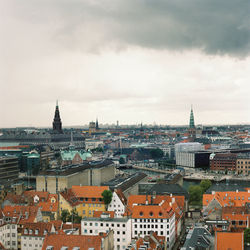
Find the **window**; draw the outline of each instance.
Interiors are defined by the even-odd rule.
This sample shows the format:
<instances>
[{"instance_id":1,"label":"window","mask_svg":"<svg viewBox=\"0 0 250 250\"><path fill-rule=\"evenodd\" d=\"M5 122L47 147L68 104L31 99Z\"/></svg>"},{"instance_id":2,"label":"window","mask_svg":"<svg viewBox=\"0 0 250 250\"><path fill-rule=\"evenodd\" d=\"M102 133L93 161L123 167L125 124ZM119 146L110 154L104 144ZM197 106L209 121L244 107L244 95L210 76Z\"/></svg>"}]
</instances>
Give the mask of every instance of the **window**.
<instances>
[{"instance_id":1,"label":"window","mask_svg":"<svg viewBox=\"0 0 250 250\"><path fill-rule=\"evenodd\" d=\"M123 231L123 235L125 235L125 231Z\"/></svg>"},{"instance_id":2,"label":"window","mask_svg":"<svg viewBox=\"0 0 250 250\"><path fill-rule=\"evenodd\" d=\"M137 235L137 231L135 231L135 235Z\"/></svg>"},{"instance_id":3,"label":"window","mask_svg":"<svg viewBox=\"0 0 250 250\"><path fill-rule=\"evenodd\" d=\"M118 237L117 242L120 242L120 238L119 239Z\"/></svg>"},{"instance_id":4,"label":"window","mask_svg":"<svg viewBox=\"0 0 250 250\"><path fill-rule=\"evenodd\" d=\"M98 226L98 223L95 223L95 226Z\"/></svg>"},{"instance_id":5,"label":"window","mask_svg":"<svg viewBox=\"0 0 250 250\"><path fill-rule=\"evenodd\" d=\"M94 230L90 230L90 233L94 232L92 231Z\"/></svg>"},{"instance_id":6,"label":"window","mask_svg":"<svg viewBox=\"0 0 250 250\"><path fill-rule=\"evenodd\" d=\"M162 232L161 230L160 235L163 235L163 231Z\"/></svg>"},{"instance_id":7,"label":"window","mask_svg":"<svg viewBox=\"0 0 250 250\"><path fill-rule=\"evenodd\" d=\"M161 217L162 216L162 212L159 212L159 216Z\"/></svg>"},{"instance_id":8,"label":"window","mask_svg":"<svg viewBox=\"0 0 250 250\"><path fill-rule=\"evenodd\" d=\"M103 225L103 223L100 223L101 228Z\"/></svg>"},{"instance_id":9,"label":"window","mask_svg":"<svg viewBox=\"0 0 250 250\"><path fill-rule=\"evenodd\" d=\"M152 211L148 214L152 217L153 216L153 212Z\"/></svg>"},{"instance_id":10,"label":"window","mask_svg":"<svg viewBox=\"0 0 250 250\"><path fill-rule=\"evenodd\" d=\"M134 227L137 228L137 224L136 223Z\"/></svg>"},{"instance_id":11,"label":"window","mask_svg":"<svg viewBox=\"0 0 250 250\"><path fill-rule=\"evenodd\" d=\"M142 211L138 214L141 216L143 216L143 212Z\"/></svg>"}]
</instances>

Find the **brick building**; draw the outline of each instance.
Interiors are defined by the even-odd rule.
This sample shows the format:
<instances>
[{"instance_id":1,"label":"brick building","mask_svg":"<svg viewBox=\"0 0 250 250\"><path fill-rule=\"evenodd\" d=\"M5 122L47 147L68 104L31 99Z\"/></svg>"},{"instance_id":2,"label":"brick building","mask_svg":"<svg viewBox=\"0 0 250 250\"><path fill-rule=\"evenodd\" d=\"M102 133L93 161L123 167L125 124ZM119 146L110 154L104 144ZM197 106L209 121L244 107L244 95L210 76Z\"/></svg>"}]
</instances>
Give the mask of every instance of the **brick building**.
<instances>
[{"instance_id":1,"label":"brick building","mask_svg":"<svg viewBox=\"0 0 250 250\"><path fill-rule=\"evenodd\" d=\"M211 154L210 157L210 169L217 172L232 172L234 173L236 169L236 163L237 155L233 153L217 153L215 154Z\"/></svg>"}]
</instances>

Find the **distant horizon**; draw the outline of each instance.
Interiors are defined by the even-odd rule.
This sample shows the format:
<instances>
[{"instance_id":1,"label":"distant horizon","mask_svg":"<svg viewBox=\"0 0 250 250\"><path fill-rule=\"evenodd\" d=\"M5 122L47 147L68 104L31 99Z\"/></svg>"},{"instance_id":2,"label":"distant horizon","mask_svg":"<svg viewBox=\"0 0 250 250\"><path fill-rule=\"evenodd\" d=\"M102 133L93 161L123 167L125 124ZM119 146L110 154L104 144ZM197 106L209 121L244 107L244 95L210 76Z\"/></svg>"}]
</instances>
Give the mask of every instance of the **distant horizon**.
<instances>
[{"instance_id":1,"label":"distant horizon","mask_svg":"<svg viewBox=\"0 0 250 250\"><path fill-rule=\"evenodd\" d=\"M207 126L211 127L222 126L250 126L250 123L241 123L237 124L196 124L195 127L201 126L205 127ZM187 127L188 129L189 125L187 124L152 124L144 123L141 125L146 126L155 127L164 126L164 127L168 126L173 127ZM0 129L20 129L25 128L48 129L52 129L52 126L18 126L14 127L0 127ZM62 129L77 128L88 128L89 126L89 124L85 124L81 125L70 125L62 126ZM117 127L115 123L100 123L98 122L100 128L106 128L109 126ZM119 127L127 127L125 126L132 127L140 127L141 123L137 123L139 124L119 124Z\"/></svg>"},{"instance_id":2,"label":"distant horizon","mask_svg":"<svg viewBox=\"0 0 250 250\"><path fill-rule=\"evenodd\" d=\"M111 0L108 4L104 1L59 1L24 1L12 0L10 1L0 1L0 14L1 18L0 33L0 69L0 127L48 127L52 122L56 103L58 99L63 126L76 126L74 124L85 124L97 117L110 124L119 120L120 124L133 124L142 122L146 124L170 124L177 125L189 123L190 109L193 105L195 124L250 124L250 104L249 100L250 86L250 55L249 0L199 1L195 0L183 1L162 0L152 1Z\"/></svg>"}]
</instances>

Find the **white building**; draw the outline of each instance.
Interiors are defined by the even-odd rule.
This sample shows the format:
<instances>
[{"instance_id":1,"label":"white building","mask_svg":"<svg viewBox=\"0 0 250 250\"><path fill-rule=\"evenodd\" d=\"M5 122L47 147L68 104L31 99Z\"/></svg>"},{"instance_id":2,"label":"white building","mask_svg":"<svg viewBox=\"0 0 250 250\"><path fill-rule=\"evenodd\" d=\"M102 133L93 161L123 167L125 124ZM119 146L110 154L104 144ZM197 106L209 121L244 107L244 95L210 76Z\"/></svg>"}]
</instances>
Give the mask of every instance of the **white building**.
<instances>
[{"instance_id":1,"label":"white building","mask_svg":"<svg viewBox=\"0 0 250 250\"><path fill-rule=\"evenodd\" d=\"M126 247L130 244L131 240L131 219L126 217L122 218L112 218L110 217L110 213L105 213L105 212L100 216L102 217L85 217L81 222L81 231L82 235L99 235L99 233L105 233L109 232L110 229L114 231L114 248L115 250L126 249Z\"/></svg>"},{"instance_id":2,"label":"white building","mask_svg":"<svg viewBox=\"0 0 250 250\"><path fill-rule=\"evenodd\" d=\"M144 237L148 235L153 231L159 236L164 236L166 240L168 249L172 249L175 242L175 214L171 208L168 212L162 208L162 204L156 205L150 205L144 204L142 205L135 205L132 210L132 238L139 237ZM162 201L165 202L167 201Z\"/></svg>"},{"instance_id":3,"label":"white building","mask_svg":"<svg viewBox=\"0 0 250 250\"><path fill-rule=\"evenodd\" d=\"M0 243L7 249L18 249L17 228L17 224L14 224L10 222L11 223L7 223L0 225Z\"/></svg>"},{"instance_id":4,"label":"white building","mask_svg":"<svg viewBox=\"0 0 250 250\"><path fill-rule=\"evenodd\" d=\"M126 198L122 192L121 190L115 190L113 193L112 200L108 207L108 211L114 211L115 213L115 217L123 217L124 212L125 214L125 210L126 202L127 202Z\"/></svg>"},{"instance_id":5,"label":"white building","mask_svg":"<svg viewBox=\"0 0 250 250\"><path fill-rule=\"evenodd\" d=\"M178 152L194 152L204 150L204 146L200 143L196 142L191 142L187 143L179 143L175 144L175 155Z\"/></svg>"},{"instance_id":6,"label":"white building","mask_svg":"<svg viewBox=\"0 0 250 250\"><path fill-rule=\"evenodd\" d=\"M32 223L28 223L24 224L21 233L21 249L24 250L41 250L43 245L44 240L47 234L58 234L58 231L63 230L68 236L68 234L75 235L79 235L80 227L76 227L70 223L64 223L60 221L54 221L56 222L51 222L47 223L43 222Z\"/></svg>"}]
</instances>

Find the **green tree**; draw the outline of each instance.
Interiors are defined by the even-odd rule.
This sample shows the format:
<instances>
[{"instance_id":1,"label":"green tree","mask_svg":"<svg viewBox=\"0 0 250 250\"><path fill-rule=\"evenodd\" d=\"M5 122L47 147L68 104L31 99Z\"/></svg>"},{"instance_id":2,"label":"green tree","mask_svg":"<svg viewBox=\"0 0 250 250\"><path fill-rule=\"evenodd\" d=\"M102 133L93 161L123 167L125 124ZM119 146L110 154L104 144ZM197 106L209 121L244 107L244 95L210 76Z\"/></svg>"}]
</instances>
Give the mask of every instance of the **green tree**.
<instances>
[{"instance_id":1,"label":"green tree","mask_svg":"<svg viewBox=\"0 0 250 250\"><path fill-rule=\"evenodd\" d=\"M72 213L68 216L68 221L75 223L79 223L77 224L81 223L82 217L78 215L77 211L74 209L70 212Z\"/></svg>"},{"instance_id":2,"label":"green tree","mask_svg":"<svg viewBox=\"0 0 250 250\"><path fill-rule=\"evenodd\" d=\"M70 215L69 211L65 209L63 211L62 209L61 215L61 219L64 223L68 221L67 220Z\"/></svg>"},{"instance_id":3,"label":"green tree","mask_svg":"<svg viewBox=\"0 0 250 250\"><path fill-rule=\"evenodd\" d=\"M246 228L244 231L244 244L250 244L250 228Z\"/></svg>"},{"instance_id":4,"label":"green tree","mask_svg":"<svg viewBox=\"0 0 250 250\"><path fill-rule=\"evenodd\" d=\"M211 181L206 179L207 180L202 180L200 183L200 187L202 188L202 192L205 193L207 189L209 189L210 188L212 184Z\"/></svg>"},{"instance_id":5,"label":"green tree","mask_svg":"<svg viewBox=\"0 0 250 250\"><path fill-rule=\"evenodd\" d=\"M190 204L196 205L200 205L202 201L202 188L198 185L193 185L195 186L190 186L188 192L189 190L189 196Z\"/></svg>"},{"instance_id":6,"label":"green tree","mask_svg":"<svg viewBox=\"0 0 250 250\"><path fill-rule=\"evenodd\" d=\"M163 157L164 155L164 153L161 149L157 148L155 149L150 150L151 157L154 159L158 159Z\"/></svg>"},{"instance_id":7,"label":"green tree","mask_svg":"<svg viewBox=\"0 0 250 250\"><path fill-rule=\"evenodd\" d=\"M102 195L106 208L107 211L108 206L110 203L112 199L112 195L113 195L111 191L109 190L104 190L102 193Z\"/></svg>"}]
</instances>

